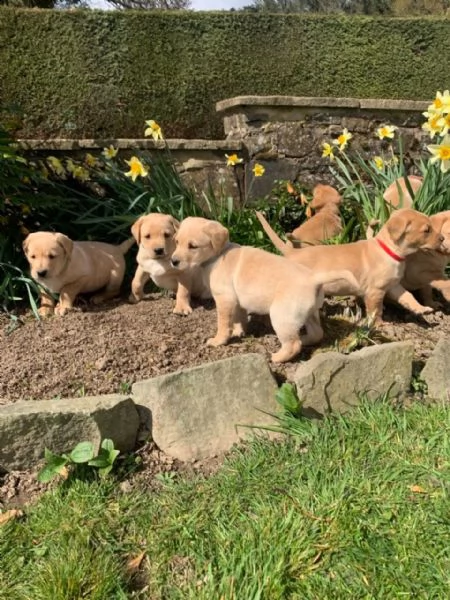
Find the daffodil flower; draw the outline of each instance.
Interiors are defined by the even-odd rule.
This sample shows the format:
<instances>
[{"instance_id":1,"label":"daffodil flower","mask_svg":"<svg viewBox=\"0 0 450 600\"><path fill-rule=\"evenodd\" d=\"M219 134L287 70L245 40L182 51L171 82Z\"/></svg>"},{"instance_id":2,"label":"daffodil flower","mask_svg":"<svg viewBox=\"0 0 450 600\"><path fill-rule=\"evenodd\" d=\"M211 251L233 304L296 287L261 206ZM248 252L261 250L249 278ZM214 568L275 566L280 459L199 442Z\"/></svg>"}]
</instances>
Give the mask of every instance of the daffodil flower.
<instances>
[{"instance_id":1,"label":"daffodil flower","mask_svg":"<svg viewBox=\"0 0 450 600\"><path fill-rule=\"evenodd\" d=\"M110 160L116 157L118 153L118 149L116 148L112 145L108 147L103 149L102 154L107 160Z\"/></svg>"},{"instance_id":2,"label":"daffodil flower","mask_svg":"<svg viewBox=\"0 0 450 600\"><path fill-rule=\"evenodd\" d=\"M396 126L388 125L384 125L378 128L376 133L380 140L382 140L386 138L391 139L393 139L395 134L393 133L399 128Z\"/></svg>"},{"instance_id":3,"label":"daffodil flower","mask_svg":"<svg viewBox=\"0 0 450 600\"><path fill-rule=\"evenodd\" d=\"M380 156L375 156L374 158L374 162L377 169L381 171L384 169L385 164L383 158Z\"/></svg>"},{"instance_id":4,"label":"daffodil flower","mask_svg":"<svg viewBox=\"0 0 450 600\"><path fill-rule=\"evenodd\" d=\"M49 165L55 174L62 178L65 178L66 173L64 168L60 160L57 158L53 156L48 156L47 161Z\"/></svg>"},{"instance_id":5,"label":"daffodil flower","mask_svg":"<svg viewBox=\"0 0 450 600\"><path fill-rule=\"evenodd\" d=\"M339 146L339 150L344 150L347 145L349 140L353 137L351 133L350 132L349 133L347 128L344 128L342 134L338 136L338 138L334 140L333 139L333 144Z\"/></svg>"},{"instance_id":6,"label":"daffodil flower","mask_svg":"<svg viewBox=\"0 0 450 600\"><path fill-rule=\"evenodd\" d=\"M145 129L144 134L145 137L151 136L155 141L159 139L163 139L161 128L158 124L158 123L153 120L148 120L144 122L149 126Z\"/></svg>"},{"instance_id":7,"label":"daffodil flower","mask_svg":"<svg viewBox=\"0 0 450 600\"><path fill-rule=\"evenodd\" d=\"M265 167L260 164L256 163L253 168L252 171L255 177L259 177L263 176L265 172Z\"/></svg>"},{"instance_id":8,"label":"daffodil flower","mask_svg":"<svg viewBox=\"0 0 450 600\"><path fill-rule=\"evenodd\" d=\"M325 141L322 145L323 150L322 153L322 157L329 157L330 161L334 160L334 154L332 145L326 142Z\"/></svg>"},{"instance_id":9,"label":"daffodil flower","mask_svg":"<svg viewBox=\"0 0 450 600\"><path fill-rule=\"evenodd\" d=\"M95 167L97 164L97 160L92 154L88 153L86 153L85 158L85 162L88 167Z\"/></svg>"},{"instance_id":10,"label":"daffodil flower","mask_svg":"<svg viewBox=\"0 0 450 600\"><path fill-rule=\"evenodd\" d=\"M450 127L450 113L449 113L442 117L442 127L440 133L440 135L446 135L449 133Z\"/></svg>"},{"instance_id":11,"label":"daffodil flower","mask_svg":"<svg viewBox=\"0 0 450 600\"><path fill-rule=\"evenodd\" d=\"M432 145L426 147L433 156L430 160L431 163L435 163L440 160L440 169L444 174L450 167L450 135L447 134L442 140L440 144Z\"/></svg>"},{"instance_id":12,"label":"daffodil flower","mask_svg":"<svg viewBox=\"0 0 450 600\"><path fill-rule=\"evenodd\" d=\"M80 165L76 166L72 173L73 177L78 180L83 182L89 180L90 178L89 171L82 166Z\"/></svg>"},{"instance_id":13,"label":"daffodil flower","mask_svg":"<svg viewBox=\"0 0 450 600\"><path fill-rule=\"evenodd\" d=\"M436 134L441 135L443 131L443 127L445 123L445 119L441 113L429 112L430 111L422 113L429 120L422 124L422 129L429 133L431 139L433 139Z\"/></svg>"},{"instance_id":14,"label":"daffodil flower","mask_svg":"<svg viewBox=\"0 0 450 600\"><path fill-rule=\"evenodd\" d=\"M75 164L71 159L67 159L66 162L66 167L67 171L73 175L74 172L76 168L77 168Z\"/></svg>"},{"instance_id":15,"label":"daffodil flower","mask_svg":"<svg viewBox=\"0 0 450 600\"><path fill-rule=\"evenodd\" d=\"M148 169L146 169L140 160L136 156L132 156L130 160L125 162L130 166L130 170L124 174L126 175L124 176L131 177L132 181L134 182L138 176L142 177L146 177L148 174Z\"/></svg>"},{"instance_id":16,"label":"daffodil flower","mask_svg":"<svg viewBox=\"0 0 450 600\"><path fill-rule=\"evenodd\" d=\"M442 93L438 91L436 94L436 97L433 102L428 108L428 111L433 112L437 112L441 114L448 114L450 111L450 94L449 90L446 90Z\"/></svg>"},{"instance_id":17,"label":"daffodil flower","mask_svg":"<svg viewBox=\"0 0 450 600\"><path fill-rule=\"evenodd\" d=\"M227 166L234 166L243 162L243 159L238 157L237 154L227 155L226 153L225 156L227 159Z\"/></svg>"}]
</instances>

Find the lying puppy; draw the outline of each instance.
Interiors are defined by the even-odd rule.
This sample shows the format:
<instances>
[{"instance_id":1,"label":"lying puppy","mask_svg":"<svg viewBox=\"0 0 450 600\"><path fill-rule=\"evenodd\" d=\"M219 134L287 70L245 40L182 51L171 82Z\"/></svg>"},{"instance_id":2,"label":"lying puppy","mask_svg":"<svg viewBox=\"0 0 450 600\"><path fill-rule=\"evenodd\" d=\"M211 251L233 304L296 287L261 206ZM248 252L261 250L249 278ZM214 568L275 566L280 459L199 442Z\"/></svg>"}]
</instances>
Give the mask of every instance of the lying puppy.
<instances>
[{"instance_id":1,"label":"lying puppy","mask_svg":"<svg viewBox=\"0 0 450 600\"><path fill-rule=\"evenodd\" d=\"M440 248L443 238L441 234L433 230L430 219L424 215L412 209L401 209L394 212L376 236L372 239L339 245L312 246L308 248L298 249L291 248L280 239L260 213L256 213L264 229L278 250L289 259L312 269L316 272L334 269L348 269L354 276L346 281L342 280L324 285L325 295L355 295L363 298L368 316L372 315L375 322L382 322L383 299L388 289L392 297L401 304L420 314L431 312L430 308L419 306L410 306L408 293L400 283L405 271L405 258L421 249L436 250Z\"/></svg>"},{"instance_id":2,"label":"lying puppy","mask_svg":"<svg viewBox=\"0 0 450 600\"><path fill-rule=\"evenodd\" d=\"M444 297L446 301L450 302L450 280L446 279L445 272L445 268L450 262L450 210L431 215L430 219L433 228L443 236L443 240L441 248L436 251L428 251L422 250L408 257L405 262L405 272L401 283L406 290L413 291L417 291L420 295L422 302L427 306L433 308L437 308L438 304L433 301L432 294L432 289L434 288L440 291ZM416 302L413 296L408 300L412 303Z\"/></svg>"},{"instance_id":3,"label":"lying puppy","mask_svg":"<svg viewBox=\"0 0 450 600\"><path fill-rule=\"evenodd\" d=\"M55 302L52 296L43 289L40 294L40 305L39 314L44 315L55 313L61 316L71 309L78 294L95 292L104 288L103 291L93 296L92 301L96 304L100 303L119 294L125 270L125 262L124 255L134 243L134 238L130 239L117 246L99 242L75 242L61 233L45 232L30 233L23 243L23 248L31 269L31 274L34 279L52 293L59 293L59 302L55 309Z\"/></svg>"},{"instance_id":4,"label":"lying puppy","mask_svg":"<svg viewBox=\"0 0 450 600\"><path fill-rule=\"evenodd\" d=\"M394 208L411 208L413 203L413 199L410 194L404 177L400 177L388 186L383 195L384 200ZM415 175L410 175L406 177L415 195L423 183L423 178Z\"/></svg>"},{"instance_id":5,"label":"lying puppy","mask_svg":"<svg viewBox=\"0 0 450 600\"><path fill-rule=\"evenodd\" d=\"M343 274L332 272L316 275L311 270L259 249L230 243L228 230L218 222L196 217L188 217L181 224L175 237L177 246L172 258L172 264L181 271L200 266L204 280L210 288L217 307L218 326L216 335L208 340L208 345L215 346L226 344L230 337L242 335L245 331L248 313L269 314L272 325L281 343L281 349L270 357L275 362L286 362L301 352L302 344L312 344L321 340L323 333L320 323L319 309L323 301L322 282L333 280ZM302 326L306 328L307 334L301 337L299 333ZM350 272L343 275L351 277Z\"/></svg>"},{"instance_id":6,"label":"lying puppy","mask_svg":"<svg viewBox=\"0 0 450 600\"><path fill-rule=\"evenodd\" d=\"M311 245L318 245L342 232L343 227L339 211L339 206L342 202L342 198L338 192L332 187L328 185L318 184L313 191L313 198L309 206L312 210L316 211L314 215L299 226L291 233L286 236L292 242L294 247L299 247Z\"/></svg>"},{"instance_id":7,"label":"lying puppy","mask_svg":"<svg viewBox=\"0 0 450 600\"><path fill-rule=\"evenodd\" d=\"M176 219L169 215L158 213L152 213L141 217L132 225L131 232L139 247L137 258L138 266L131 285L132 290L128 300L135 304L144 298L144 287L150 277L157 286L177 293L175 307L173 312L177 314L190 314L192 310L190 303L191 294L200 298L211 298L210 290L204 287L198 270L192 269L183 273L173 267L171 263L172 254L175 248L174 236L180 225ZM183 280L183 285L179 287L179 280Z\"/></svg>"}]
</instances>

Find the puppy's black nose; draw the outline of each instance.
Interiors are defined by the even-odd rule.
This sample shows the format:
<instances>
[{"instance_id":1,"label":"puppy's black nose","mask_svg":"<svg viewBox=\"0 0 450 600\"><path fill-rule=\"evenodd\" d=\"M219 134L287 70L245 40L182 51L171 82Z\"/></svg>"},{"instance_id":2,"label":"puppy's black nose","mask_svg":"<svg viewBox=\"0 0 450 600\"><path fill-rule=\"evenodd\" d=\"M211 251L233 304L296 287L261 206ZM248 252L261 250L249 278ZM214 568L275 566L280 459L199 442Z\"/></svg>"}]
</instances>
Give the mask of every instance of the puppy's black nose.
<instances>
[{"instance_id":1,"label":"puppy's black nose","mask_svg":"<svg viewBox=\"0 0 450 600\"><path fill-rule=\"evenodd\" d=\"M49 270L39 270L41 271L37 271L37 275L40 277L45 277L47 275L48 271Z\"/></svg>"},{"instance_id":2,"label":"puppy's black nose","mask_svg":"<svg viewBox=\"0 0 450 600\"><path fill-rule=\"evenodd\" d=\"M162 256L164 253L164 248L160 247L154 249L154 252L156 256Z\"/></svg>"},{"instance_id":3,"label":"puppy's black nose","mask_svg":"<svg viewBox=\"0 0 450 600\"><path fill-rule=\"evenodd\" d=\"M180 264L180 260L175 257L172 257L171 262L171 264L175 267L176 267Z\"/></svg>"}]
</instances>

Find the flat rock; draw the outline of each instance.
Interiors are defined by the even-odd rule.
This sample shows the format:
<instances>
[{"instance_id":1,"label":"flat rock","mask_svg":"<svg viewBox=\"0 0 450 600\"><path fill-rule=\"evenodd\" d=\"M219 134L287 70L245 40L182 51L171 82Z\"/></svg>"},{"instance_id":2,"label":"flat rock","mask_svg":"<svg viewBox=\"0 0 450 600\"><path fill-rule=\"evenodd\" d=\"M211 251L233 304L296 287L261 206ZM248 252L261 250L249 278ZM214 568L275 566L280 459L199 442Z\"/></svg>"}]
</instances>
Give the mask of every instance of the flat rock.
<instances>
[{"instance_id":1,"label":"flat rock","mask_svg":"<svg viewBox=\"0 0 450 600\"><path fill-rule=\"evenodd\" d=\"M436 345L431 355L428 359L421 373L421 378L427 383L428 393L429 398L450 400L450 339L442 337Z\"/></svg>"},{"instance_id":2,"label":"flat rock","mask_svg":"<svg viewBox=\"0 0 450 600\"><path fill-rule=\"evenodd\" d=\"M102 439L111 438L120 451L129 451L134 449L139 425L139 415L132 400L126 396L113 394L101 396L22 402L0 407L0 469L7 471L28 469L36 466L43 460L45 447L58 454L71 451L80 441L91 441L97 451Z\"/></svg>"},{"instance_id":3,"label":"flat rock","mask_svg":"<svg viewBox=\"0 0 450 600\"><path fill-rule=\"evenodd\" d=\"M153 440L162 451L180 460L189 461L211 457L229 450L233 444L246 437L253 435L257 432L248 426L274 425L275 419L261 411L275 413L280 409L275 399L277 386L265 358L258 354L244 354L135 383L132 389L134 400L151 430Z\"/></svg>"},{"instance_id":4,"label":"flat rock","mask_svg":"<svg viewBox=\"0 0 450 600\"><path fill-rule=\"evenodd\" d=\"M320 353L298 367L293 377L300 400L306 413L325 415L332 412L342 413L359 404L361 394L366 394L369 399L374 399L388 392L391 397L400 397L408 392L412 374L413 344L407 341L371 346L347 355L335 352Z\"/></svg>"}]
</instances>

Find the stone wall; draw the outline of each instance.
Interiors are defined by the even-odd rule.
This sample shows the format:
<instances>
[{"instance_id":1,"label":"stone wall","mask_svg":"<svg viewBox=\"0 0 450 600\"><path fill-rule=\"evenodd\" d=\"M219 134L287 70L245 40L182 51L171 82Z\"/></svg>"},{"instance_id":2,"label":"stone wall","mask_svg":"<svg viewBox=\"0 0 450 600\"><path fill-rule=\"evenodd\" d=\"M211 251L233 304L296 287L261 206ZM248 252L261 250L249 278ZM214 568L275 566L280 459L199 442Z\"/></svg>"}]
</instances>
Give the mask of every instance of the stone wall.
<instances>
[{"instance_id":1,"label":"stone wall","mask_svg":"<svg viewBox=\"0 0 450 600\"><path fill-rule=\"evenodd\" d=\"M168 140L164 143L146 139L94 140L20 140L21 145L34 154L76 155L87 152L95 153L112 143L126 154L141 150L164 153L168 148L186 182L194 185L200 197L210 183L219 195L231 195L242 204L244 197L257 198L270 193L275 180L295 180L312 187L317 182L333 182L329 160L322 158L322 143L336 137L345 126L353 135L352 148L373 157L388 145L375 137L376 128L384 124L396 125L402 138L405 161L410 170L413 165L413 161L421 155L430 138L420 129L425 117L421 115L429 105L429 101L356 99L277 96L241 96L218 102L215 109L223 116L225 140ZM236 153L245 160L245 167L227 168L225 154ZM256 161L266 168L265 176L253 180L252 169Z\"/></svg>"}]
</instances>

